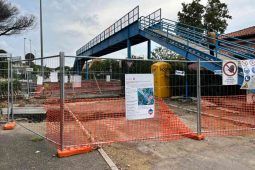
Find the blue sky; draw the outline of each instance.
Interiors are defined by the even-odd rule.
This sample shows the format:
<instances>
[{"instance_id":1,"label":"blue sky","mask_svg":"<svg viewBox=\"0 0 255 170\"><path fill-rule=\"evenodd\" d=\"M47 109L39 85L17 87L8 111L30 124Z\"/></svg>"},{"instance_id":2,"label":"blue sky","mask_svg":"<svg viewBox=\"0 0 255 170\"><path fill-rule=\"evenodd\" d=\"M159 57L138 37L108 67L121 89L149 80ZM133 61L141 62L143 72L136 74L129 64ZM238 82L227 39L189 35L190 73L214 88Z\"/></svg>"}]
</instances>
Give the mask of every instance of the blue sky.
<instances>
[{"instance_id":1,"label":"blue sky","mask_svg":"<svg viewBox=\"0 0 255 170\"><path fill-rule=\"evenodd\" d=\"M193 0L120 0L53 0L43 0L43 16L44 38L44 50L45 56L58 54L60 50L63 51L68 55L75 55L75 51L97 35L137 5L140 5L140 15L146 15L159 8L162 8L162 13L163 17L174 20L177 20L177 13L181 8L181 2L190 2ZM9 0L9 2L16 4L22 13L23 14L34 14L37 18L38 24L34 29L23 34L6 37L0 37L0 49L6 49L7 51L15 56L23 56L24 52L24 37L32 40L32 52L36 53L36 57L40 56L39 12L39 0ZM226 32L232 32L247 27L254 26L255 6L255 0L221 0L228 4L230 13L233 17L233 19L229 21L229 26ZM140 44L133 48L132 49L132 53L136 55L146 55L146 44ZM124 50L111 54L111 58L116 56L118 58L126 56L126 50ZM29 52L29 41L26 41L26 51ZM206 4L206 0L202 0L202 4ZM157 46L154 43L153 47Z\"/></svg>"}]
</instances>

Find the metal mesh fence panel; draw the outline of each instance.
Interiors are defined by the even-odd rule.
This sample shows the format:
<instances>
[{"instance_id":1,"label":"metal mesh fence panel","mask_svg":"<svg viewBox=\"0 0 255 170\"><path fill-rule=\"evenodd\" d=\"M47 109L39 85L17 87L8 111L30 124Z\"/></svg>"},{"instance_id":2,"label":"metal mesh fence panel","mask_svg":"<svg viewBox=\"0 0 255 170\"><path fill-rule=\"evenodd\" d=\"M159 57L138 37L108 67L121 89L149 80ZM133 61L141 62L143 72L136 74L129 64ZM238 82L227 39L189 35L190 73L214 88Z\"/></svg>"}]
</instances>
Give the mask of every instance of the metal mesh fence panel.
<instances>
[{"instance_id":1,"label":"metal mesh fence panel","mask_svg":"<svg viewBox=\"0 0 255 170\"><path fill-rule=\"evenodd\" d=\"M13 82L16 82L16 88L14 84L14 88L18 89L18 92L14 92L13 101L13 109L14 117L17 123L30 131L48 139L53 142L59 145L60 141L60 124L59 115L55 115L52 113L59 113L59 104L53 104L49 101L54 100L59 100L60 96L60 92L58 88L54 88L59 84L58 72L59 68L59 56L54 57L50 57L43 59L44 67L44 75L41 70L40 59L36 59L32 61L25 60L13 61L12 63L13 69L12 73L13 77Z\"/></svg>"},{"instance_id":2,"label":"metal mesh fence panel","mask_svg":"<svg viewBox=\"0 0 255 170\"><path fill-rule=\"evenodd\" d=\"M12 69L11 73L13 96L10 101L13 105L12 112L16 121L25 128L53 142L61 149L80 146L98 146L115 142L120 142L144 140L169 141L188 137L193 138L199 134L214 135L238 135L254 129L254 104L249 102L252 96L247 94L247 90L240 90L240 86L222 86L222 76L207 70L200 66L201 62L181 60L167 60L161 61L137 59L110 59L87 57L67 57L62 53L58 56L43 58L44 68L42 73L39 58L32 61L15 61L11 62ZM149 88L147 82L141 77L153 77ZM1 81L5 79L6 73L0 71ZM139 109L147 109L144 115L140 115ZM239 69L239 75L242 75L242 69ZM73 63L82 65L74 67ZM130 81L129 76L134 76Z\"/></svg>"},{"instance_id":3,"label":"metal mesh fence panel","mask_svg":"<svg viewBox=\"0 0 255 170\"><path fill-rule=\"evenodd\" d=\"M146 119L128 120L126 112L127 101L125 89L125 75L130 74L144 74L148 75L153 73L152 65L158 62L146 60L127 60L105 59L98 59L86 58L85 65L79 75L73 70L65 72L65 77L70 78L70 83L65 83L64 125L63 136L63 140L65 148L76 146L87 145L95 146L117 142L144 140L157 140L162 141L178 139L196 134L196 113L193 113L188 116L177 108L183 103L192 103L195 107L197 102L190 97L196 98L196 85L193 81L196 71L191 71L187 74L176 75L175 70L181 70L184 72L188 69L188 65L194 63L180 62L168 62L169 67L161 68L165 75L160 75L167 83L153 86L156 89L165 88L167 94L164 98L159 95L155 97L155 113L154 117ZM190 116L192 120L189 122L184 119ZM139 116L136 112L133 116ZM185 84L189 81L190 85Z\"/></svg>"},{"instance_id":4,"label":"metal mesh fence panel","mask_svg":"<svg viewBox=\"0 0 255 170\"><path fill-rule=\"evenodd\" d=\"M204 70L201 75L201 79L203 79L201 87L202 96L202 100L201 104L202 108L202 128L203 132L207 135L240 135L254 130L255 124L255 109L253 101L249 102L247 90L242 90L239 85L229 86L224 86L222 82L222 75L216 75L212 72ZM239 75L243 75L242 70L239 65ZM221 62L218 64L222 64Z\"/></svg>"},{"instance_id":5,"label":"metal mesh fence panel","mask_svg":"<svg viewBox=\"0 0 255 170\"><path fill-rule=\"evenodd\" d=\"M10 99L11 95L10 90L11 92L10 74L10 66L9 57L5 56L7 57L0 57L0 121L4 121L7 119L8 122L11 119L10 114Z\"/></svg>"}]
</instances>

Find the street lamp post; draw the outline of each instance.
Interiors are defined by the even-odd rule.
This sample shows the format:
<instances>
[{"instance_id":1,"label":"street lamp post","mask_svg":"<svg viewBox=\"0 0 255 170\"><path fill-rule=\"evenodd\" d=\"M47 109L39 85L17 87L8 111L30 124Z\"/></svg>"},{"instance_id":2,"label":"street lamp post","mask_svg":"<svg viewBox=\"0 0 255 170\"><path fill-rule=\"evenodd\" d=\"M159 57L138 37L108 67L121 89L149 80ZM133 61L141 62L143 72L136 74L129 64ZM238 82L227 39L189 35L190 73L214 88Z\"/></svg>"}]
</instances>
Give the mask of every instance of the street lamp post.
<instances>
[{"instance_id":1,"label":"street lamp post","mask_svg":"<svg viewBox=\"0 0 255 170\"><path fill-rule=\"evenodd\" d=\"M30 53L32 53L31 48L31 43L32 43L31 39L29 39L30 45Z\"/></svg>"},{"instance_id":2,"label":"street lamp post","mask_svg":"<svg viewBox=\"0 0 255 170\"><path fill-rule=\"evenodd\" d=\"M24 58L25 60L26 50L26 38L24 38Z\"/></svg>"},{"instance_id":3,"label":"street lamp post","mask_svg":"<svg viewBox=\"0 0 255 170\"><path fill-rule=\"evenodd\" d=\"M40 34L41 48L41 74L43 81L44 79L44 73L43 58L43 32L42 17L42 0L40 0Z\"/></svg>"},{"instance_id":4,"label":"street lamp post","mask_svg":"<svg viewBox=\"0 0 255 170\"><path fill-rule=\"evenodd\" d=\"M29 58L30 56L29 61L29 68L31 65L31 60L32 56L31 45L31 39L29 39L30 45L30 47Z\"/></svg>"}]
</instances>

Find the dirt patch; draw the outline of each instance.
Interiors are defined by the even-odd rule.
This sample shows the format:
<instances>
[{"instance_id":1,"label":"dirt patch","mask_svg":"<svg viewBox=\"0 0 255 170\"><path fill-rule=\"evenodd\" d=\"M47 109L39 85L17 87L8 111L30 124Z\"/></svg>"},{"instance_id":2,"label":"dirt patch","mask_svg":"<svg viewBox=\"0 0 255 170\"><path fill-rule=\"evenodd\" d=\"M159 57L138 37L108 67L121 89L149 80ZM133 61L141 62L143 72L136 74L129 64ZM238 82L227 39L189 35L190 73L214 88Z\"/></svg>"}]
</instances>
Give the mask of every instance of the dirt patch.
<instances>
[{"instance_id":1,"label":"dirt patch","mask_svg":"<svg viewBox=\"0 0 255 170\"><path fill-rule=\"evenodd\" d=\"M229 137L209 137L202 141L197 141L188 139L166 142L143 142L127 144L114 144L104 148L107 153L120 169L153 169L157 170L180 169L227 169L238 170L243 169L250 170L254 169L255 163L255 145L254 133L249 136Z\"/></svg>"},{"instance_id":2,"label":"dirt patch","mask_svg":"<svg viewBox=\"0 0 255 170\"><path fill-rule=\"evenodd\" d=\"M105 148L106 151L117 165L121 169L153 169L157 170L180 169L218 169L223 170L228 169L235 170L246 169L244 170L254 169L255 163L255 132L250 129L247 131L243 131L244 133L237 131L236 135L240 134L238 136L226 137L229 133L224 136L221 133L220 137L209 137L208 135L204 141L197 141L189 139L176 140L172 140L168 142L150 141L152 142L141 142L114 144ZM194 131L196 131L196 108L196 103L191 101L176 101L166 100L165 102L174 113L176 115L190 128ZM223 129L225 124L234 124L230 122L222 122L218 124Z\"/></svg>"},{"instance_id":3,"label":"dirt patch","mask_svg":"<svg viewBox=\"0 0 255 170\"><path fill-rule=\"evenodd\" d=\"M119 169L124 170L145 170L152 169L152 165L153 165L151 160L155 159L155 156L140 151L134 148L137 148L139 144L135 143L117 143L109 146L107 146L103 148L107 153Z\"/></svg>"}]
</instances>

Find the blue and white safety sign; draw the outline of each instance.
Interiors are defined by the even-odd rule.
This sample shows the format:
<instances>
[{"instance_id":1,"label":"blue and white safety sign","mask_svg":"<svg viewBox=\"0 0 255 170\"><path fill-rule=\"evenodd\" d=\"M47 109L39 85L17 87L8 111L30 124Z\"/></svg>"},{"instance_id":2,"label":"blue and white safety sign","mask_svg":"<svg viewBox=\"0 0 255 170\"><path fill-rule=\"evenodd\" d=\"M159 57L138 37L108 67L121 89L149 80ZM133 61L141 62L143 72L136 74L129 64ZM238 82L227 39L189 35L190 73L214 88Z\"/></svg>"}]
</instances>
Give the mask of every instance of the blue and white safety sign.
<instances>
[{"instance_id":1,"label":"blue and white safety sign","mask_svg":"<svg viewBox=\"0 0 255 170\"><path fill-rule=\"evenodd\" d=\"M244 75L244 79L241 89L251 89L249 90L255 89L255 61L254 59L252 60L242 60L241 63Z\"/></svg>"}]
</instances>

